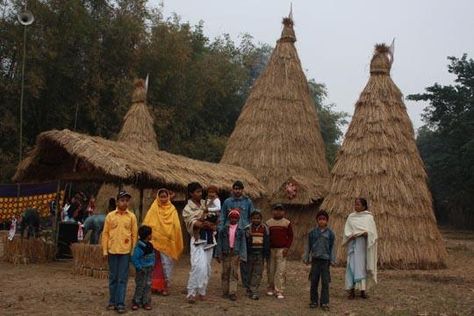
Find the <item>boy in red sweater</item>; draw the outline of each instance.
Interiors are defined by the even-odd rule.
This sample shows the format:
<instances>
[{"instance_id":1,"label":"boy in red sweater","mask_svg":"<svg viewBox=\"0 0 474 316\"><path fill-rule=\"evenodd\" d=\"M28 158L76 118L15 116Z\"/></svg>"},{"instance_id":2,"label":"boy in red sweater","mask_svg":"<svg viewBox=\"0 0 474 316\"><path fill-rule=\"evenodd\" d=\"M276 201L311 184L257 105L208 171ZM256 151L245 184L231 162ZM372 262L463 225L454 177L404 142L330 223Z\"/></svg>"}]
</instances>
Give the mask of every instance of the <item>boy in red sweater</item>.
<instances>
[{"instance_id":1,"label":"boy in red sweater","mask_svg":"<svg viewBox=\"0 0 474 316\"><path fill-rule=\"evenodd\" d=\"M286 275L286 259L288 252L293 240L293 233L290 221L284 217L285 215L285 211L282 204L278 204L273 207L272 214L273 218L269 219L266 223L269 229L270 249L270 259L267 265L268 279L269 289L268 287L267 295L271 296L275 295L279 299L284 299L283 291L284 291Z\"/></svg>"}]
</instances>

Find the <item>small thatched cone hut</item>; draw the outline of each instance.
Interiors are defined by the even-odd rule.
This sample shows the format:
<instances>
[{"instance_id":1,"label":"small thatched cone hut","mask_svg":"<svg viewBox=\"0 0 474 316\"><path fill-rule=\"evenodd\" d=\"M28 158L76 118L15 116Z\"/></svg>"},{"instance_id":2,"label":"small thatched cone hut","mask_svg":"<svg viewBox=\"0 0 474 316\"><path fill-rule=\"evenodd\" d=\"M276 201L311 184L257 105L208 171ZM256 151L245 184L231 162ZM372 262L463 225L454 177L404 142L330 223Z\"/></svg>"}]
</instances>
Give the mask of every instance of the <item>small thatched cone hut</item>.
<instances>
[{"instance_id":1,"label":"small thatched cone hut","mask_svg":"<svg viewBox=\"0 0 474 316\"><path fill-rule=\"evenodd\" d=\"M238 119L235 128L228 141L221 163L231 164L243 167L253 173L266 188L269 198L292 177L305 177L313 182L325 183L329 176L328 166L325 157L325 148L321 133L316 109L294 44L296 40L292 17L283 18L283 30L266 68L256 81ZM311 204L309 209L307 203L297 204L288 200L286 204L295 206L288 208L287 216L292 220L295 233L295 244L291 253L293 257L301 255L303 249L304 237L314 222L313 218L316 208ZM264 208L264 217L269 217L268 204L264 203L260 207Z\"/></svg>"},{"instance_id":2,"label":"small thatched cone hut","mask_svg":"<svg viewBox=\"0 0 474 316\"><path fill-rule=\"evenodd\" d=\"M388 47L384 45L377 45L370 66L370 78L355 106L355 111L332 171L329 192L320 208L329 211L331 224L337 235L337 258L341 263L346 261L346 249L341 245L342 235L346 218L353 209L354 199L359 196L367 198L370 210L374 214L379 234L378 261L381 267L409 269L414 268L436 268L445 266L446 251L433 212L431 195L427 185L427 176L415 142L414 131L403 101L401 92L389 76L393 57Z\"/></svg>"},{"instance_id":3,"label":"small thatched cone hut","mask_svg":"<svg viewBox=\"0 0 474 316\"><path fill-rule=\"evenodd\" d=\"M146 89L144 80L139 79L134 81L134 90L132 96L132 105L124 118L122 127L119 133L117 141L127 144L131 149L135 148L148 149L158 151L159 147L157 141L157 136L154 127L154 120L146 104ZM109 198L117 195L119 189L116 185L104 184L99 190L97 198L97 205L101 211L106 209ZM131 207L137 211L140 203L140 192L137 188L130 186L125 186L123 189L132 194ZM143 217L148 208L151 204L154 198L154 190L144 189Z\"/></svg>"}]
</instances>

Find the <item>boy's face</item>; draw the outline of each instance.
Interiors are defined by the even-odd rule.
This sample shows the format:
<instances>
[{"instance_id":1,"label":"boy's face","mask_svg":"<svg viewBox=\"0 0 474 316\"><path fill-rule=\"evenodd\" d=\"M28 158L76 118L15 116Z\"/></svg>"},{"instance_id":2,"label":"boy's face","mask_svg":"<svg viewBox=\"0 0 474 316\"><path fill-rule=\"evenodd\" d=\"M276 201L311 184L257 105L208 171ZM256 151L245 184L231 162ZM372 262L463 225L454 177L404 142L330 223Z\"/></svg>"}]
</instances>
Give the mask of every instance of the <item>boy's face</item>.
<instances>
[{"instance_id":1,"label":"boy's face","mask_svg":"<svg viewBox=\"0 0 474 316\"><path fill-rule=\"evenodd\" d=\"M232 188L233 194L235 197L241 197L243 193L243 188L236 186L235 186Z\"/></svg>"},{"instance_id":2,"label":"boy's face","mask_svg":"<svg viewBox=\"0 0 474 316\"><path fill-rule=\"evenodd\" d=\"M130 198L126 196L125 196L118 199L117 204L117 208L122 211L127 209L128 207Z\"/></svg>"},{"instance_id":3,"label":"boy's face","mask_svg":"<svg viewBox=\"0 0 474 316\"><path fill-rule=\"evenodd\" d=\"M159 196L157 197L159 197L159 201L163 204L164 204L168 201L169 197L167 193L165 192L160 192Z\"/></svg>"},{"instance_id":4,"label":"boy's face","mask_svg":"<svg viewBox=\"0 0 474 316\"><path fill-rule=\"evenodd\" d=\"M260 215L255 215L251 217L251 221L254 226L257 226L261 224L262 219Z\"/></svg>"},{"instance_id":5,"label":"boy's face","mask_svg":"<svg viewBox=\"0 0 474 316\"><path fill-rule=\"evenodd\" d=\"M149 235L144 239L147 241L151 241L152 237L151 233L150 235Z\"/></svg>"},{"instance_id":6,"label":"boy's face","mask_svg":"<svg viewBox=\"0 0 474 316\"><path fill-rule=\"evenodd\" d=\"M229 218L230 224L234 225L238 223L239 219L240 218L233 217L231 217Z\"/></svg>"},{"instance_id":7,"label":"boy's face","mask_svg":"<svg viewBox=\"0 0 474 316\"><path fill-rule=\"evenodd\" d=\"M202 189L197 189L191 193L191 199L197 201L197 200L201 200L202 196Z\"/></svg>"},{"instance_id":8,"label":"boy's face","mask_svg":"<svg viewBox=\"0 0 474 316\"><path fill-rule=\"evenodd\" d=\"M323 228L327 227L328 220L327 219L325 216L321 216L317 218L317 222L319 227L322 228Z\"/></svg>"},{"instance_id":9,"label":"boy's face","mask_svg":"<svg viewBox=\"0 0 474 316\"><path fill-rule=\"evenodd\" d=\"M208 198L212 200L216 198L217 196L217 192L211 191L209 191L208 194Z\"/></svg>"},{"instance_id":10,"label":"boy's face","mask_svg":"<svg viewBox=\"0 0 474 316\"><path fill-rule=\"evenodd\" d=\"M285 211L281 209L273 209L272 211L272 215L274 219L280 219L284 217L285 213Z\"/></svg>"}]
</instances>

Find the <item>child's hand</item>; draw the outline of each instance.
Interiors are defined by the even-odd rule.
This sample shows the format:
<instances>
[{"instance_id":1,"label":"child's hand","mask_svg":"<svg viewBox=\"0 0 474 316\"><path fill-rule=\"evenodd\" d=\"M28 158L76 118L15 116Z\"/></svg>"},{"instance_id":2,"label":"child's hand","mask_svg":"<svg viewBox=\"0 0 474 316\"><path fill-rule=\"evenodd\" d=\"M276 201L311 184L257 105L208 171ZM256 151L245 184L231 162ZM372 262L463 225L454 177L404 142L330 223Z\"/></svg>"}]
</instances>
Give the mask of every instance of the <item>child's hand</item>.
<instances>
[{"instance_id":1,"label":"child's hand","mask_svg":"<svg viewBox=\"0 0 474 316\"><path fill-rule=\"evenodd\" d=\"M288 248L284 248L283 251L283 257L287 257L288 253L289 248L288 250Z\"/></svg>"}]
</instances>

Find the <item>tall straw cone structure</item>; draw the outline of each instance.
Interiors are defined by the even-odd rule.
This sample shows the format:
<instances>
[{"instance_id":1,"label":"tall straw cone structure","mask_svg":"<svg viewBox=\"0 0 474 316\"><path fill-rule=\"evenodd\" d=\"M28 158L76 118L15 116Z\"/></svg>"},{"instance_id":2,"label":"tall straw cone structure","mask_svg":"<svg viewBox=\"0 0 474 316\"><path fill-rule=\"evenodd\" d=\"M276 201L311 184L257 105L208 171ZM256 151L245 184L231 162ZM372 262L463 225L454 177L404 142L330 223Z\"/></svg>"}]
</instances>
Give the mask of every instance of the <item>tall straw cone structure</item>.
<instances>
[{"instance_id":1,"label":"tall straw cone structure","mask_svg":"<svg viewBox=\"0 0 474 316\"><path fill-rule=\"evenodd\" d=\"M154 119L146 104L146 92L145 81L141 79L137 79L134 83L134 90L132 96L132 105L124 118L122 127L119 133L117 141L127 144L132 150L139 147L143 149L159 150L156 133L154 129ZM109 198L117 195L119 188L111 184L103 184L99 190L97 198L97 204L101 211L106 209ZM138 211L140 200L140 191L132 186L125 186L123 189L130 193L132 196L130 207ZM154 190L146 189L144 191L143 216L154 199Z\"/></svg>"},{"instance_id":2,"label":"tall straw cone structure","mask_svg":"<svg viewBox=\"0 0 474 316\"><path fill-rule=\"evenodd\" d=\"M306 77L303 71L295 46L296 38L291 15L283 20L283 30L266 68L256 81L237 121L236 126L229 139L221 161L223 163L240 166L252 172L265 187L269 198L291 177L305 177L312 181L325 183L329 177L329 172L315 104L311 97ZM302 255L304 244L304 237L314 222L313 218L316 208L312 205L288 205L287 217L292 221L295 237L295 243L289 254L295 257ZM264 217L269 218L269 200L256 204L263 209Z\"/></svg>"},{"instance_id":3,"label":"tall straw cone structure","mask_svg":"<svg viewBox=\"0 0 474 316\"><path fill-rule=\"evenodd\" d=\"M370 77L355 106L355 111L332 171L329 192L321 207L329 212L331 225L337 234L337 258L340 263L346 262L346 250L341 244L342 234L347 216L352 212L354 203L356 197L365 197L369 205L369 209L374 215L379 234L378 262L380 267L408 269L423 269L444 267L447 254L442 238L437 226L432 206L432 198L427 183L427 177L422 160L416 146L413 128L405 107L402 94L390 77L390 72L393 56L388 47L382 44L376 45L370 68Z\"/></svg>"}]
</instances>

